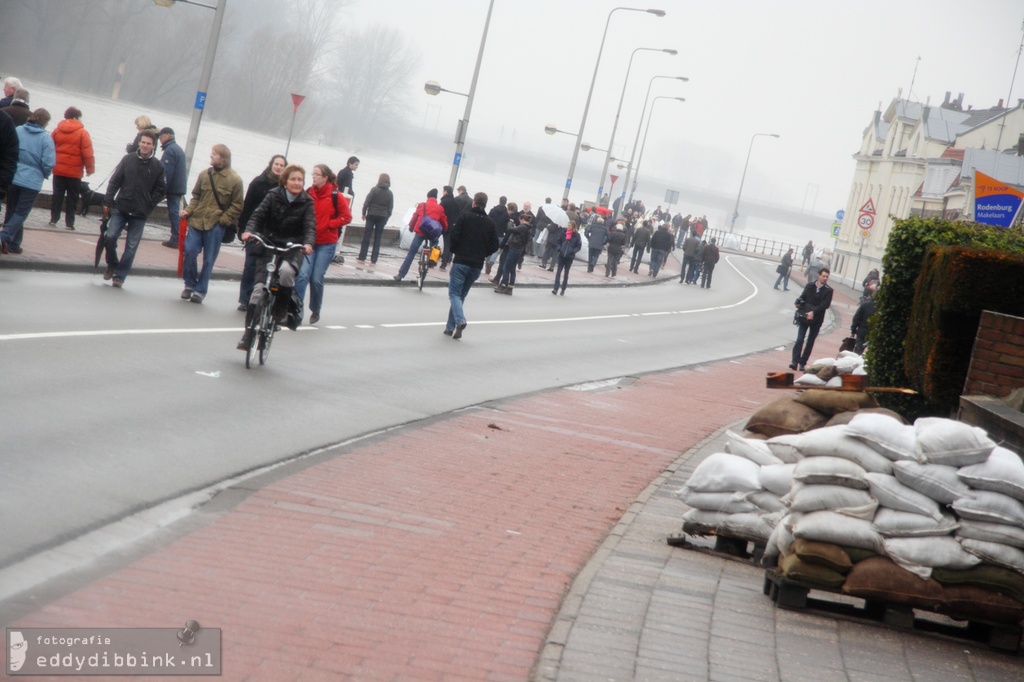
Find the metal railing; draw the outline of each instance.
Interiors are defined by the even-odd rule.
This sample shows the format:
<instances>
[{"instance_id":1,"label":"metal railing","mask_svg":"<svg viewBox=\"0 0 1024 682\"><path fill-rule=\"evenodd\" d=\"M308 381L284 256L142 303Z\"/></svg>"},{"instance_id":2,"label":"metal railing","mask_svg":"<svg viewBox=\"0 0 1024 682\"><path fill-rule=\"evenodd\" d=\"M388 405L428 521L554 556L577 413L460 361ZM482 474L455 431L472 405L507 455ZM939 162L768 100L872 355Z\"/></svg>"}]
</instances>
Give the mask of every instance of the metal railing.
<instances>
[{"instance_id":1,"label":"metal railing","mask_svg":"<svg viewBox=\"0 0 1024 682\"><path fill-rule=\"evenodd\" d=\"M794 250L794 260L799 261L804 246L782 241L767 239L729 232L724 230L708 228L704 234L704 238L709 239L714 236L719 247L732 249L754 253L780 257L791 248Z\"/></svg>"}]
</instances>

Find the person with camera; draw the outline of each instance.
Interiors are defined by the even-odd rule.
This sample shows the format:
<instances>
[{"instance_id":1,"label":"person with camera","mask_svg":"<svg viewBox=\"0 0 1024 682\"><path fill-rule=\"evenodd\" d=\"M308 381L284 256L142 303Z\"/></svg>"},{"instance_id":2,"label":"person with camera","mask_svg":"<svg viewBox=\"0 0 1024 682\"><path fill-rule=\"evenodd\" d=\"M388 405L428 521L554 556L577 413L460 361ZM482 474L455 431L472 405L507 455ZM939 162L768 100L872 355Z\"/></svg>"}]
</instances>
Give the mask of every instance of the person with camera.
<instances>
[{"instance_id":1,"label":"person with camera","mask_svg":"<svg viewBox=\"0 0 1024 682\"><path fill-rule=\"evenodd\" d=\"M797 310L793 321L798 327L797 339L792 352L792 361L789 365L789 369L804 371L820 328L824 321L827 309L832 305L833 289L827 284L831 271L826 267L822 267L815 280L806 285L801 295L796 301Z\"/></svg>"}]
</instances>

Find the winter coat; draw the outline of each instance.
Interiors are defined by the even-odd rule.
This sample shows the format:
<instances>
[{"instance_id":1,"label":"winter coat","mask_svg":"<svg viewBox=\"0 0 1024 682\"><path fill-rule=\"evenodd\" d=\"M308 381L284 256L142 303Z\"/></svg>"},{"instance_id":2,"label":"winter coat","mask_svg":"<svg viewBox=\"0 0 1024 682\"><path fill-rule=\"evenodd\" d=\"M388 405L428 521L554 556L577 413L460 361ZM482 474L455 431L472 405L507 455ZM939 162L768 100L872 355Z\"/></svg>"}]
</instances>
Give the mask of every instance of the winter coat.
<instances>
[{"instance_id":1,"label":"winter coat","mask_svg":"<svg viewBox=\"0 0 1024 682\"><path fill-rule=\"evenodd\" d=\"M337 186L342 193L348 193L354 198L355 193L354 192L353 185L354 173L352 169L347 165L339 171L337 175Z\"/></svg>"},{"instance_id":2,"label":"winter coat","mask_svg":"<svg viewBox=\"0 0 1024 682\"><path fill-rule=\"evenodd\" d=\"M22 100L16 100L2 110L10 115L14 122L16 127L25 124L31 115L31 110L28 105Z\"/></svg>"},{"instance_id":3,"label":"winter coat","mask_svg":"<svg viewBox=\"0 0 1024 682\"><path fill-rule=\"evenodd\" d=\"M812 281L806 285L798 301L802 299L803 303L797 308L803 313L813 312L813 319L809 322L805 319L800 320L802 324L808 324L819 327L823 324L825 312L831 305L833 294L833 289L827 284L823 285L819 291L817 288L816 281Z\"/></svg>"},{"instance_id":4,"label":"winter coat","mask_svg":"<svg viewBox=\"0 0 1024 682\"><path fill-rule=\"evenodd\" d=\"M524 250L530 242L532 235L532 223L517 223L519 224L510 225L508 229L508 241L507 245L509 249L513 249Z\"/></svg>"},{"instance_id":5,"label":"winter coat","mask_svg":"<svg viewBox=\"0 0 1024 682\"><path fill-rule=\"evenodd\" d=\"M288 243L300 243L311 246L315 244L316 234L316 219L313 199L304 191L290 202L286 188L278 186L269 192L253 213L244 230L256 234L280 247Z\"/></svg>"},{"instance_id":6,"label":"winter coat","mask_svg":"<svg viewBox=\"0 0 1024 682\"><path fill-rule=\"evenodd\" d=\"M874 299L869 297L861 302L852 319L851 326L851 334L858 335L862 338L868 333L868 320L874 313Z\"/></svg>"},{"instance_id":7,"label":"winter coat","mask_svg":"<svg viewBox=\"0 0 1024 682\"><path fill-rule=\"evenodd\" d=\"M425 216L431 217L439 222L446 231L448 228L447 218L443 209L434 197L428 197L426 201L418 205L409 223L408 227L421 236L427 236L420 230L420 224Z\"/></svg>"},{"instance_id":8,"label":"winter coat","mask_svg":"<svg viewBox=\"0 0 1024 682\"><path fill-rule=\"evenodd\" d=\"M187 189L186 163L184 152L172 137L168 142L162 145L163 153L161 159L165 169L165 180L167 187L167 195L186 195Z\"/></svg>"},{"instance_id":9,"label":"winter coat","mask_svg":"<svg viewBox=\"0 0 1024 682\"><path fill-rule=\"evenodd\" d=\"M621 255L627 241L627 237L624 231L616 229L610 232L607 239L607 243L608 253L611 255Z\"/></svg>"},{"instance_id":10,"label":"winter coat","mask_svg":"<svg viewBox=\"0 0 1024 682\"><path fill-rule=\"evenodd\" d=\"M652 237L652 229L648 226L642 226L634 232L632 240L632 247L641 249L641 251L645 251L650 245Z\"/></svg>"},{"instance_id":11,"label":"winter coat","mask_svg":"<svg viewBox=\"0 0 1024 682\"><path fill-rule=\"evenodd\" d=\"M449 226L453 226L462 210L455 197L449 194L444 194L441 198L439 202L445 213L447 220Z\"/></svg>"},{"instance_id":12,"label":"winter coat","mask_svg":"<svg viewBox=\"0 0 1024 682\"><path fill-rule=\"evenodd\" d=\"M565 239L566 228L561 228L556 224L552 223L548 229L548 235L545 246L558 248Z\"/></svg>"},{"instance_id":13,"label":"winter coat","mask_svg":"<svg viewBox=\"0 0 1024 682\"><path fill-rule=\"evenodd\" d=\"M138 151L139 147L139 142L142 136L142 132L150 132L159 140L158 130L155 126L151 126L140 131L138 131L132 143L126 144L126 153L133 153Z\"/></svg>"},{"instance_id":14,"label":"winter coat","mask_svg":"<svg viewBox=\"0 0 1024 682\"><path fill-rule=\"evenodd\" d=\"M460 213L467 211L472 207L472 197L467 193L464 193L456 195L455 200L459 204L460 208Z\"/></svg>"},{"instance_id":15,"label":"winter coat","mask_svg":"<svg viewBox=\"0 0 1024 682\"><path fill-rule=\"evenodd\" d=\"M313 199L316 224L316 245L336 244L340 238L341 228L351 222L352 216L348 200L338 187L332 183L327 182L320 189L312 185L306 192ZM337 198L337 210L334 202Z\"/></svg>"},{"instance_id":16,"label":"winter coat","mask_svg":"<svg viewBox=\"0 0 1024 682\"><path fill-rule=\"evenodd\" d=\"M147 218L156 206L165 196L165 177L162 163L153 156L144 159L136 152L125 155L115 168L109 179L104 202L106 206L112 206L127 216Z\"/></svg>"},{"instance_id":17,"label":"winter coat","mask_svg":"<svg viewBox=\"0 0 1024 682\"><path fill-rule=\"evenodd\" d=\"M19 153L17 169L11 183L22 188L38 191L42 188L44 179L49 178L56 160L55 147L52 139L41 126L33 122L15 128L19 141Z\"/></svg>"},{"instance_id":18,"label":"winter coat","mask_svg":"<svg viewBox=\"0 0 1024 682\"><path fill-rule=\"evenodd\" d=\"M51 136L54 142L57 160L52 173L58 176L79 179L83 177L83 170L90 175L95 172L95 160L91 138L79 119L64 119L58 123Z\"/></svg>"},{"instance_id":19,"label":"winter coat","mask_svg":"<svg viewBox=\"0 0 1024 682\"><path fill-rule=\"evenodd\" d=\"M236 223L244 205L242 182L238 174L230 167L219 169L211 168L199 174L192 191L192 198L185 210L188 214L188 220L190 228L204 231L212 229L217 225L228 226ZM213 195L216 188L217 198ZM222 211L220 205L226 207ZM220 201L218 205L217 196Z\"/></svg>"},{"instance_id":20,"label":"winter coat","mask_svg":"<svg viewBox=\"0 0 1024 682\"><path fill-rule=\"evenodd\" d=\"M682 247L684 256L692 258L698 255L701 243L700 239L692 234L685 239Z\"/></svg>"},{"instance_id":21,"label":"winter coat","mask_svg":"<svg viewBox=\"0 0 1024 682\"><path fill-rule=\"evenodd\" d=\"M13 121L9 115L0 110L0 191L6 190L9 186L17 169L20 145L18 135Z\"/></svg>"},{"instance_id":22,"label":"winter coat","mask_svg":"<svg viewBox=\"0 0 1024 682\"><path fill-rule=\"evenodd\" d=\"M659 250L667 252L672 251L674 244L674 238L670 231L666 228L659 227L652 235L650 245L651 250Z\"/></svg>"},{"instance_id":23,"label":"winter coat","mask_svg":"<svg viewBox=\"0 0 1024 682\"><path fill-rule=\"evenodd\" d=\"M582 239L579 232L575 230L570 236L567 231L558 248L558 256L564 258L572 257L582 249Z\"/></svg>"},{"instance_id":24,"label":"winter coat","mask_svg":"<svg viewBox=\"0 0 1024 682\"><path fill-rule=\"evenodd\" d=\"M393 211L393 207L394 199L389 182L383 182L372 188L364 199L361 212L364 220L369 216L382 217L386 220L390 217Z\"/></svg>"},{"instance_id":25,"label":"winter coat","mask_svg":"<svg viewBox=\"0 0 1024 682\"><path fill-rule=\"evenodd\" d=\"M704 247L701 259L704 264L714 264L718 262L720 258L720 251L716 244L709 243Z\"/></svg>"},{"instance_id":26,"label":"winter coat","mask_svg":"<svg viewBox=\"0 0 1024 682\"><path fill-rule=\"evenodd\" d=\"M608 238L608 229L603 221L595 221L585 229L585 235L588 240L588 247L591 249L603 250Z\"/></svg>"},{"instance_id":27,"label":"winter coat","mask_svg":"<svg viewBox=\"0 0 1024 682\"><path fill-rule=\"evenodd\" d=\"M492 219L484 213L483 209L474 206L460 214L458 219L448 235L455 264L463 264L478 270L482 268L485 259L499 249L499 241L496 228Z\"/></svg>"},{"instance_id":28,"label":"winter coat","mask_svg":"<svg viewBox=\"0 0 1024 682\"><path fill-rule=\"evenodd\" d=\"M502 204L498 204L491 209L488 215L494 223L497 229L498 236L500 241L504 241L507 230L508 223L510 218L506 205Z\"/></svg>"},{"instance_id":29,"label":"winter coat","mask_svg":"<svg viewBox=\"0 0 1024 682\"><path fill-rule=\"evenodd\" d=\"M244 229L255 210L271 190L279 186L279 178L271 174L269 170L251 180L246 193L242 210L240 214L238 223L240 227Z\"/></svg>"}]
</instances>

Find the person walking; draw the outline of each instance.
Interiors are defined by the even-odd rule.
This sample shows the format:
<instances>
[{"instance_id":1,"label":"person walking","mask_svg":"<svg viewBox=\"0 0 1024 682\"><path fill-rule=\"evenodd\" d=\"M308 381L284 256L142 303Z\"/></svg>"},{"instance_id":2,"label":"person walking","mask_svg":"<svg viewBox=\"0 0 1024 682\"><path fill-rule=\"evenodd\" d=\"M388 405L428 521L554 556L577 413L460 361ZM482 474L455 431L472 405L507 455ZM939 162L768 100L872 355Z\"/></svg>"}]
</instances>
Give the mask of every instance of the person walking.
<instances>
[{"instance_id":1,"label":"person walking","mask_svg":"<svg viewBox=\"0 0 1024 682\"><path fill-rule=\"evenodd\" d=\"M503 195L499 197L498 203L487 213L496 227L501 248L488 257L485 264L485 274L490 276L492 268L500 253L504 251L505 239L510 218L509 213L509 208L507 204L507 197ZM490 282L497 284L497 275ZM500 263L498 271L500 274Z\"/></svg>"},{"instance_id":2,"label":"person walking","mask_svg":"<svg viewBox=\"0 0 1024 682\"><path fill-rule=\"evenodd\" d=\"M104 280L110 280L113 287L120 288L128 276L144 230L146 220L166 193L165 176L163 166L155 157L157 136L155 131L141 131L137 150L126 154L115 168L108 182L104 202L103 217L108 220L106 228L105 254L107 267L103 276ZM119 259L117 254L118 237L126 228L127 232L125 248Z\"/></svg>"},{"instance_id":3,"label":"person walking","mask_svg":"<svg viewBox=\"0 0 1024 682\"><path fill-rule=\"evenodd\" d=\"M287 164L286 158L282 155L274 155L265 170L250 182L246 192L238 223L242 230L247 225L253 213L266 196L269 191L280 186L280 176ZM254 287L256 274L257 253L258 247L254 244L244 244L245 259L241 277L238 311L246 311Z\"/></svg>"},{"instance_id":4,"label":"person walking","mask_svg":"<svg viewBox=\"0 0 1024 682\"><path fill-rule=\"evenodd\" d=\"M639 269L642 263L643 256L650 246L652 235L651 224L649 220L644 220L640 228L634 231L631 244L633 249L630 266L630 271L639 274Z\"/></svg>"},{"instance_id":5,"label":"person walking","mask_svg":"<svg viewBox=\"0 0 1024 682\"><path fill-rule=\"evenodd\" d=\"M21 254L24 224L43 185L45 179L49 178L56 162L56 154L53 140L45 131L51 118L49 112L42 107L32 112L26 122L16 128L19 153L16 171L8 189L3 229L0 233L0 251L6 253Z\"/></svg>"},{"instance_id":6,"label":"person walking","mask_svg":"<svg viewBox=\"0 0 1024 682\"><path fill-rule=\"evenodd\" d=\"M496 227L493 221L485 212L488 196L481 191L474 195L471 208L462 212L448 234L451 244L453 259L449 275L448 291L450 306L444 332L455 340L460 340L467 325L464 308L464 303L473 285L479 277L486 258L498 249L499 243Z\"/></svg>"},{"instance_id":7,"label":"person walking","mask_svg":"<svg viewBox=\"0 0 1024 682\"><path fill-rule=\"evenodd\" d=\"M180 298L200 305L207 295L210 277L226 232L229 229L233 240L236 223L244 204L243 190L241 178L231 167L231 151L226 145L217 144L212 147L210 159L211 165L197 180L193 188L191 201L181 215L189 221L185 240L183 270L184 288ZM197 267L200 252L203 256L202 268Z\"/></svg>"},{"instance_id":8,"label":"person walking","mask_svg":"<svg viewBox=\"0 0 1024 682\"><path fill-rule=\"evenodd\" d=\"M531 215L525 212L521 212L518 217L518 225L509 226L506 253L503 259L503 265L498 278L498 283L494 290L497 293L512 295L515 284L518 263L532 237L532 230Z\"/></svg>"},{"instance_id":9,"label":"person walking","mask_svg":"<svg viewBox=\"0 0 1024 682\"><path fill-rule=\"evenodd\" d=\"M187 190L186 162L184 153L181 147L176 143L174 130L169 127L164 127L159 131L162 153L161 160L164 166L167 191L166 203L170 228L170 237L161 244L169 248L178 249L180 224L180 213L181 201Z\"/></svg>"},{"instance_id":10,"label":"person walking","mask_svg":"<svg viewBox=\"0 0 1024 682\"><path fill-rule=\"evenodd\" d=\"M609 233L607 243L608 256L607 256L605 277L615 278L617 274L617 267L623 253L627 238L623 226L624 220L620 218L612 227Z\"/></svg>"},{"instance_id":11,"label":"person walking","mask_svg":"<svg viewBox=\"0 0 1024 682\"><path fill-rule=\"evenodd\" d=\"M336 177L331 169L324 164L318 164L312 169L312 184L306 192L313 199L316 224L316 235L312 254L305 257L294 285L294 290L300 300L304 300L307 283L310 289L309 294L310 325L319 322L323 299L325 274L335 255L343 226L351 222L352 216L348 200L335 183Z\"/></svg>"},{"instance_id":12,"label":"person walking","mask_svg":"<svg viewBox=\"0 0 1024 682\"><path fill-rule=\"evenodd\" d=\"M582 249L582 239L576 228L576 222L570 221L564 231L564 236L557 252L557 267L552 294L564 295L568 281L569 271L575 259L576 254Z\"/></svg>"},{"instance_id":13,"label":"person walking","mask_svg":"<svg viewBox=\"0 0 1024 682\"><path fill-rule=\"evenodd\" d=\"M447 185L442 188L442 195L439 203L445 211L446 218L449 226L453 226L459 215L462 211L462 208L454 195L454 189ZM451 261L450 239L446 237L443 241L443 246L439 271L445 271Z\"/></svg>"},{"instance_id":14,"label":"person walking","mask_svg":"<svg viewBox=\"0 0 1024 682\"><path fill-rule=\"evenodd\" d=\"M11 182L16 172L19 154L19 144L18 135L13 120L7 113L0 110L0 200L5 198Z\"/></svg>"},{"instance_id":15,"label":"person walking","mask_svg":"<svg viewBox=\"0 0 1024 682\"><path fill-rule=\"evenodd\" d=\"M417 256L424 240L435 246L442 233L448 229L447 219L443 209L437 201L438 190L434 188L428 191L426 201L418 205L408 225L408 229L416 233L398 273L394 276L394 280L400 282L407 274L413 261ZM434 232L431 231L429 221L425 224L427 218L441 225L441 233L436 233L436 225Z\"/></svg>"},{"instance_id":16,"label":"person walking","mask_svg":"<svg viewBox=\"0 0 1024 682\"><path fill-rule=\"evenodd\" d=\"M720 252L718 247L716 238L712 237L709 242L704 248L701 257L701 288L705 288L710 289L714 269L720 258Z\"/></svg>"},{"instance_id":17,"label":"person walking","mask_svg":"<svg viewBox=\"0 0 1024 682\"><path fill-rule=\"evenodd\" d=\"M698 237L695 229L691 228L690 232L683 243L683 260L679 283L693 284L696 280L695 274L699 266L698 255L701 245L700 237Z\"/></svg>"},{"instance_id":18,"label":"person walking","mask_svg":"<svg viewBox=\"0 0 1024 682\"><path fill-rule=\"evenodd\" d=\"M386 173L381 173L377 183L366 196L363 203L361 212L364 223L364 231L357 261L364 264L369 251L371 265L376 264L379 256L381 240L386 225L393 212L394 198L390 186L390 176ZM372 238L372 251L369 250Z\"/></svg>"},{"instance_id":19,"label":"person walking","mask_svg":"<svg viewBox=\"0 0 1024 682\"><path fill-rule=\"evenodd\" d=\"M796 341L792 353L792 359L789 369L804 371L806 365L809 360L815 340L824 321L826 311L831 305L834 290L827 284L830 274L830 269L823 267L818 273L816 280L808 283L796 303L800 316Z\"/></svg>"},{"instance_id":20,"label":"person walking","mask_svg":"<svg viewBox=\"0 0 1024 682\"><path fill-rule=\"evenodd\" d=\"M788 291L788 285L793 262L794 248L789 248L788 252L782 256L780 263L776 269L778 276L773 288L778 290L781 283L783 286L783 291Z\"/></svg>"},{"instance_id":21,"label":"person walking","mask_svg":"<svg viewBox=\"0 0 1024 682\"><path fill-rule=\"evenodd\" d=\"M64 208L66 229L73 232L78 201L80 195L83 174L90 176L95 172L95 160L91 138L81 122L82 111L73 106L66 109L63 119L56 127L52 134L56 152L56 163L53 170L52 184L53 188L49 227L55 227Z\"/></svg>"},{"instance_id":22,"label":"person walking","mask_svg":"<svg viewBox=\"0 0 1024 682\"><path fill-rule=\"evenodd\" d=\"M279 186L271 190L253 213L240 236L243 242L247 240L254 234L258 235L265 241L279 247L292 243L303 243L303 251L292 251L282 260L278 275L279 286L272 314L277 323L284 323L302 257L312 255L316 236L316 220L313 200L303 188L305 184L305 169L295 164L284 167L279 179ZM253 339L253 331L250 325L258 310L263 297L268 266L275 258L274 252L261 248L256 257L256 280L247 308L243 335L237 345L238 350L247 351Z\"/></svg>"},{"instance_id":23,"label":"person walking","mask_svg":"<svg viewBox=\"0 0 1024 682\"><path fill-rule=\"evenodd\" d=\"M670 252L672 251L674 243L674 238L670 231L668 222L663 222L653 234L651 238L651 254L649 276L653 278L657 277Z\"/></svg>"},{"instance_id":24,"label":"person walking","mask_svg":"<svg viewBox=\"0 0 1024 682\"><path fill-rule=\"evenodd\" d=\"M802 266L806 267L811 260L814 253L814 248L813 241L809 241L805 246L802 251Z\"/></svg>"},{"instance_id":25,"label":"person walking","mask_svg":"<svg viewBox=\"0 0 1024 682\"><path fill-rule=\"evenodd\" d=\"M592 273L603 251L609 235L609 228L605 222L599 218L594 220L587 227L584 233L588 240L588 246L589 252L587 273Z\"/></svg>"},{"instance_id":26,"label":"person walking","mask_svg":"<svg viewBox=\"0 0 1024 682\"><path fill-rule=\"evenodd\" d=\"M354 199L354 171L358 169L361 161L355 156L350 156L344 168L337 174L337 186L340 192L347 195L350 199Z\"/></svg>"},{"instance_id":27,"label":"person walking","mask_svg":"<svg viewBox=\"0 0 1024 682\"><path fill-rule=\"evenodd\" d=\"M853 350L857 355L862 355L866 344L867 337L870 327L870 319L874 313L875 306L872 292L866 291L860 302L851 322L851 334L855 339L855 344Z\"/></svg>"}]
</instances>

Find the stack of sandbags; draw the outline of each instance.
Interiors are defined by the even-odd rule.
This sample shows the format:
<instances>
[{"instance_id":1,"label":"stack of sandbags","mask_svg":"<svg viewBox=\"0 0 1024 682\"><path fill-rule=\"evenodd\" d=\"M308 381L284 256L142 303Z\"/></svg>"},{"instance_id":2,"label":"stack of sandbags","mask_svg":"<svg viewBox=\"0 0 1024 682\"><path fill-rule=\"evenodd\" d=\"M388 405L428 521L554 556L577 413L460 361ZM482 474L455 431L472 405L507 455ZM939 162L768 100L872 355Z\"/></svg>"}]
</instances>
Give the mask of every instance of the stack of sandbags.
<instances>
[{"instance_id":1,"label":"stack of sandbags","mask_svg":"<svg viewBox=\"0 0 1024 682\"><path fill-rule=\"evenodd\" d=\"M807 386L824 386L837 387L842 385L841 375L846 374L865 375L866 371L863 357L851 351L843 351L835 358L821 358L814 361L807 367L805 373L794 381L795 384Z\"/></svg>"}]
</instances>

